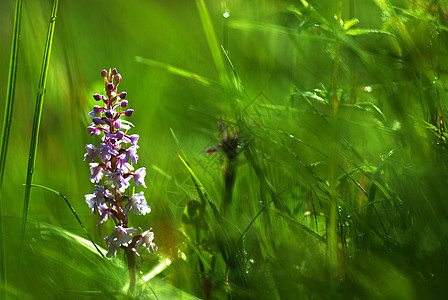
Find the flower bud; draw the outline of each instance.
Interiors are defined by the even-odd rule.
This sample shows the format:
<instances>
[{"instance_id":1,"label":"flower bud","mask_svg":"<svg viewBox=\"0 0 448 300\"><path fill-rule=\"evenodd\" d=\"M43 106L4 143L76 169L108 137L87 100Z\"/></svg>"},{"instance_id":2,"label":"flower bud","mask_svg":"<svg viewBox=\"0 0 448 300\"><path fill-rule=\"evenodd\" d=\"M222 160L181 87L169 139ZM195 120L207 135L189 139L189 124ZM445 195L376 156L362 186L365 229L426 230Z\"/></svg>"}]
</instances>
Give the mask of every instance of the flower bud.
<instances>
[{"instance_id":1,"label":"flower bud","mask_svg":"<svg viewBox=\"0 0 448 300\"><path fill-rule=\"evenodd\" d=\"M116 74L114 78L115 82L118 84L121 80L122 78L120 74Z\"/></svg>"},{"instance_id":2,"label":"flower bud","mask_svg":"<svg viewBox=\"0 0 448 300\"><path fill-rule=\"evenodd\" d=\"M107 77L107 72L104 68L101 72L101 76L104 78Z\"/></svg>"},{"instance_id":3,"label":"flower bud","mask_svg":"<svg viewBox=\"0 0 448 300\"><path fill-rule=\"evenodd\" d=\"M113 90L114 86L112 83L108 83L106 86L106 91L110 93L110 92Z\"/></svg>"},{"instance_id":4,"label":"flower bud","mask_svg":"<svg viewBox=\"0 0 448 300\"><path fill-rule=\"evenodd\" d=\"M127 95L127 92L121 92L119 95L120 99L125 99Z\"/></svg>"},{"instance_id":5,"label":"flower bud","mask_svg":"<svg viewBox=\"0 0 448 300\"><path fill-rule=\"evenodd\" d=\"M98 101L102 99L102 95L98 94L94 94L93 97L96 101Z\"/></svg>"},{"instance_id":6,"label":"flower bud","mask_svg":"<svg viewBox=\"0 0 448 300\"><path fill-rule=\"evenodd\" d=\"M95 125L104 125L105 123L103 119L102 121L102 119L98 117L94 117L92 120Z\"/></svg>"},{"instance_id":7,"label":"flower bud","mask_svg":"<svg viewBox=\"0 0 448 300\"><path fill-rule=\"evenodd\" d=\"M113 115L112 112L108 111L106 111L105 114L106 117L110 119L114 116Z\"/></svg>"},{"instance_id":8,"label":"flower bud","mask_svg":"<svg viewBox=\"0 0 448 300\"><path fill-rule=\"evenodd\" d=\"M111 74L115 76L116 74L117 76L117 69L115 68L113 68L111 72Z\"/></svg>"},{"instance_id":9,"label":"flower bud","mask_svg":"<svg viewBox=\"0 0 448 300\"><path fill-rule=\"evenodd\" d=\"M99 114L101 111L101 107L96 105L93 107L93 111L89 112L89 116L93 116Z\"/></svg>"},{"instance_id":10,"label":"flower bud","mask_svg":"<svg viewBox=\"0 0 448 300\"><path fill-rule=\"evenodd\" d=\"M122 100L120 103L121 107L123 107L123 108L127 106L128 105L128 101L126 100Z\"/></svg>"},{"instance_id":11,"label":"flower bud","mask_svg":"<svg viewBox=\"0 0 448 300\"><path fill-rule=\"evenodd\" d=\"M124 114L128 117L130 117L134 111L133 109L129 109L125 111Z\"/></svg>"},{"instance_id":12,"label":"flower bud","mask_svg":"<svg viewBox=\"0 0 448 300\"><path fill-rule=\"evenodd\" d=\"M116 138L119 140L123 138L124 136L123 132L119 131L116 133Z\"/></svg>"}]
</instances>

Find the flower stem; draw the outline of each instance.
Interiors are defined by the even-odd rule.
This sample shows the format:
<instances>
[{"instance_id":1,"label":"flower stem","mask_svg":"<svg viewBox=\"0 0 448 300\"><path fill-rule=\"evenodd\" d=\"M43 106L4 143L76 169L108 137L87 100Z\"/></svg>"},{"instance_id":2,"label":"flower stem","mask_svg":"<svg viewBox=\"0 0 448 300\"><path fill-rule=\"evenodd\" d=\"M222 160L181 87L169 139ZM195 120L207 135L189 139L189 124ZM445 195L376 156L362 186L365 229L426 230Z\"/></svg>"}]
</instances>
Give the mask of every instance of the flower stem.
<instances>
[{"instance_id":1,"label":"flower stem","mask_svg":"<svg viewBox=\"0 0 448 300\"><path fill-rule=\"evenodd\" d=\"M134 295L135 291L136 280L135 263L135 254L130 247L126 249L125 253L128 267L129 275L129 287L128 294L130 295Z\"/></svg>"}]
</instances>

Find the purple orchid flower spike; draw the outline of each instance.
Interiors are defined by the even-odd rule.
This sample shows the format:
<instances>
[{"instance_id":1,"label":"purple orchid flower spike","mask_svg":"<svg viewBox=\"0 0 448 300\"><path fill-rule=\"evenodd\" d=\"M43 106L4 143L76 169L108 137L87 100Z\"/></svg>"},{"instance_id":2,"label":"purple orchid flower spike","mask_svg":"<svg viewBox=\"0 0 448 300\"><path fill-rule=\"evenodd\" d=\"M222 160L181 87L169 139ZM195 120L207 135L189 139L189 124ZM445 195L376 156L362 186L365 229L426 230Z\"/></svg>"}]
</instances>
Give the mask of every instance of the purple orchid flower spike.
<instances>
[{"instance_id":1,"label":"purple orchid flower spike","mask_svg":"<svg viewBox=\"0 0 448 300\"><path fill-rule=\"evenodd\" d=\"M157 251L157 246L153 243L154 234L150 229L140 234L136 234L138 230L129 226L128 221L128 216L131 210L137 215L145 215L151 212L151 208L147 203L143 192L134 192L135 188L142 186L146 188L145 180L146 168L142 167L133 172L134 166L140 158L137 154L139 135L135 134L128 135L128 131L135 126L126 119L134 115L134 109L128 107L129 103L127 92L118 92L117 87L124 81L122 75L115 69L101 70L101 76L105 81L104 95L96 93L92 96L96 104L88 114L93 118L87 129L90 136L100 136L101 140L97 145L87 144L85 150L84 161L89 161L91 174L90 179L95 184L94 193L85 195L85 201L91 210L91 214L99 214L98 225L111 220L115 223L115 231L110 235L105 237L108 258L116 257L120 252L120 250L124 250L129 269L130 279L130 291L135 285L135 255L140 255L136 248L144 246L151 252Z\"/></svg>"}]
</instances>

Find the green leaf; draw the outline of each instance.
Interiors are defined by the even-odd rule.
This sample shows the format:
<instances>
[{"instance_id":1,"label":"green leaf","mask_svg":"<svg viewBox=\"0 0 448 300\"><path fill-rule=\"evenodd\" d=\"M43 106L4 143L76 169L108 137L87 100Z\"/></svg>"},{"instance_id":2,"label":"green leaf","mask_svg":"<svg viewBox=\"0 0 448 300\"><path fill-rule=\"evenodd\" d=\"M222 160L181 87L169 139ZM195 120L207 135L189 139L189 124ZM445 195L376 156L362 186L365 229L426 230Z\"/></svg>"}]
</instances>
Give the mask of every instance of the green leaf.
<instances>
[{"instance_id":1,"label":"green leaf","mask_svg":"<svg viewBox=\"0 0 448 300\"><path fill-rule=\"evenodd\" d=\"M359 23L359 20L356 18L355 18L345 21L343 26L344 30L347 30L353 26Z\"/></svg>"},{"instance_id":2,"label":"green leaf","mask_svg":"<svg viewBox=\"0 0 448 300\"><path fill-rule=\"evenodd\" d=\"M350 29L346 31L346 34L349 35L355 36L369 34L384 34L386 35L393 36L393 34L389 32L380 30L372 29Z\"/></svg>"}]
</instances>

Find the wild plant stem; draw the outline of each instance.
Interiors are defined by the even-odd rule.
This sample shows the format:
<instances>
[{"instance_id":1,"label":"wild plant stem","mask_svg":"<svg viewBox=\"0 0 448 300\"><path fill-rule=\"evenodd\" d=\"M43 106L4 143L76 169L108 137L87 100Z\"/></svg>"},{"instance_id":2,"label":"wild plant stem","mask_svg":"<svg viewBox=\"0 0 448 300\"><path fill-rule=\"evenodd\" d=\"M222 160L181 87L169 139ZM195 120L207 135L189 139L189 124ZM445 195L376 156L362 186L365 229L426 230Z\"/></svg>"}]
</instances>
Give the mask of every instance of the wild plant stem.
<instances>
[{"instance_id":1,"label":"wild plant stem","mask_svg":"<svg viewBox=\"0 0 448 300\"><path fill-rule=\"evenodd\" d=\"M129 277L129 287L128 294L132 296L135 292L136 279L135 262L135 254L132 250L131 248L127 248L125 254L126 252L126 258L128 267Z\"/></svg>"},{"instance_id":2,"label":"wild plant stem","mask_svg":"<svg viewBox=\"0 0 448 300\"><path fill-rule=\"evenodd\" d=\"M10 60L6 98L5 111L2 132L2 137L0 157L0 278L3 282L4 288L3 290L6 291L7 284L6 269L6 261L4 240L3 217L3 208L2 204L3 200L3 182L10 131L13 111L15 84L16 80L18 59L19 39L21 23L22 0L17 0L15 9L14 26L11 47Z\"/></svg>"},{"instance_id":3,"label":"wild plant stem","mask_svg":"<svg viewBox=\"0 0 448 300\"><path fill-rule=\"evenodd\" d=\"M222 203L221 212L224 217L227 213L233 197L233 190L235 181L236 171L236 164L235 160L231 159L233 160L228 159L224 175L225 186L224 187L223 199Z\"/></svg>"},{"instance_id":4,"label":"wild plant stem","mask_svg":"<svg viewBox=\"0 0 448 300\"><path fill-rule=\"evenodd\" d=\"M327 229L327 259L329 275L330 279L337 278L339 274L338 247L337 226L337 218L338 214L337 210L336 171L336 159L338 151L338 140L337 136L338 118L338 113L339 101L337 92L338 88L338 67L340 44L338 36L336 35L335 55L334 59L333 82L333 124L332 128L333 132L333 140L331 150L329 157L329 176L330 196L329 215ZM337 22L337 26L340 26L341 21L342 1L338 0Z\"/></svg>"}]
</instances>

